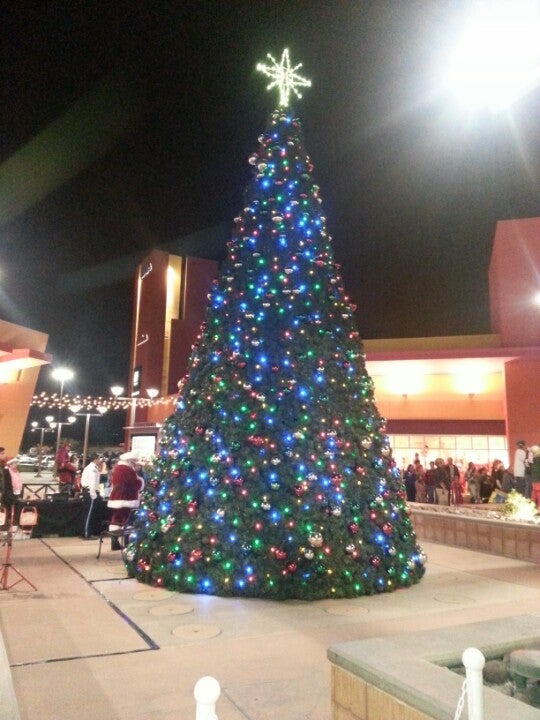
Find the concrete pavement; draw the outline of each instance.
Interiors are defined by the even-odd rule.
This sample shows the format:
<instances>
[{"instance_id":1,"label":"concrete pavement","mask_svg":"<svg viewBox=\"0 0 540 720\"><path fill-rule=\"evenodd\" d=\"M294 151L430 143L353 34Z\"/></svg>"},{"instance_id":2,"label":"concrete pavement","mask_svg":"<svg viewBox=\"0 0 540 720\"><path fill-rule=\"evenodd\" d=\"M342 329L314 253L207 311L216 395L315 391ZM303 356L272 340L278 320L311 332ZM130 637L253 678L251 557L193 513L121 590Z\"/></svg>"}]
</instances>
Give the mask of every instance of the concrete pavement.
<instances>
[{"instance_id":1,"label":"concrete pavement","mask_svg":"<svg viewBox=\"0 0 540 720\"><path fill-rule=\"evenodd\" d=\"M418 586L391 594L350 600L272 602L179 594L142 585L127 577L119 553L105 549L100 560L96 560L97 542L77 538L50 538L15 541L12 562L38 589L34 591L24 583L0 594L0 627L3 634L22 720L96 720L189 720L195 717L193 686L204 674L216 677L223 688L216 712L221 720L330 720L329 664L325 656L328 645L350 640L392 635L535 612L540 606L540 573L537 565L424 542L428 558L426 577Z\"/></svg>"}]
</instances>

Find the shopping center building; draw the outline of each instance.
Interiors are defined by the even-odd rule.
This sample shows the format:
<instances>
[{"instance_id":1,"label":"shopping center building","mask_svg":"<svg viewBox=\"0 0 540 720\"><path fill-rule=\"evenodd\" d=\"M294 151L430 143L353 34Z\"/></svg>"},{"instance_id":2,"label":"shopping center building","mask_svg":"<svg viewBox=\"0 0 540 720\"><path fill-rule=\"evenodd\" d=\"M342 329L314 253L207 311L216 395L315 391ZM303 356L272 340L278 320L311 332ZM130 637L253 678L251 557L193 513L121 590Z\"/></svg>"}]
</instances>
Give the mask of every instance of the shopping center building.
<instances>
[{"instance_id":1,"label":"shopping center building","mask_svg":"<svg viewBox=\"0 0 540 720\"><path fill-rule=\"evenodd\" d=\"M0 442L10 455L14 455L18 452L39 373L40 367L51 362L51 356L45 352L48 339L48 334L0 320Z\"/></svg>"},{"instance_id":2,"label":"shopping center building","mask_svg":"<svg viewBox=\"0 0 540 720\"><path fill-rule=\"evenodd\" d=\"M408 464L417 452L426 462L439 456L483 464L498 458L507 464L518 439L534 445L540 441L540 217L498 222L494 236L489 272L491 335L445 336L443 327L439 337L364 340L367 369L374 382L376 402L382 415L387 419L387 429L398 465ZM155 249L137 266L134 283L132 327L129 374L129 397L146 401L127 415L126 446L152 452L161 423L173 409L179 381L185 375L192 346L204 317L212 282L218 271L217 262L188 256L183 257ZM40 366L52 360L46 353L47 334L1 321L0 326L0 436L10 455L18 452ZM158 388L158 397L150 407L146 390Z\"/></svg>"}]
</instances>

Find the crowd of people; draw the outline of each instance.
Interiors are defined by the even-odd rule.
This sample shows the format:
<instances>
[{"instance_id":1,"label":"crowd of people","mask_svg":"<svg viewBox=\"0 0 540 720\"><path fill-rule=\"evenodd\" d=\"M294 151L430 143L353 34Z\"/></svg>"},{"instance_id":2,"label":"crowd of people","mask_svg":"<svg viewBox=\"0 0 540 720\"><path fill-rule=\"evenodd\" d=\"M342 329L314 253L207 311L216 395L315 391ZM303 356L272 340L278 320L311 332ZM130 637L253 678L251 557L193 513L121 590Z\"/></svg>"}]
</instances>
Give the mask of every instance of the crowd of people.
<instances>
[{"instance_id":1,"label":"crowd of people","mask_svg":"<svg viewBox=\"0 0 540 720\"><path fill-rule=\"evenodd\" d=\"M70 451L70 443L64 442L59 448L55 458L55 469L59 492L69 498L81 497L84 503L84 527L83 536L86 540L95 538L101 529L97 527L97 518L96 507L99 502L106 502L109 509L109 530L121 529L127 520L131 511L139 505L140 494L144 486L145 478L142 458L134 452L129 452L118 455L112 452L107 452L103 454L91 453L84 468L79 458ZM17 457L9 458L4 447L0 447L0 492L3 517L0 527L6 529L17 524L17 502L21 498L23 486L17 463ZM118 537L112 537L111 544L112 549L120 549Z\"/></svg>"},{"instance_id":2,"label":"crowd of people","mask_svg":"<svg viewBox=\"0 0 540 720\"><path fill-rule=\"evenodd\" d=\"M515 490L532 501L540 508L540 445L527 446L526 441L518 441L512 465L507 468L501 460L495 459L489 464L459 463L460 467L454 463L453 458L438 458L425 466L417 454L412 462L402 472L402 477L405 487L407 500L411 502L446 505L458 505L466 501L474 504L478 503L503 502L509 492Z\"/></svg>"},{"instance_id":3,"label":"crowd of people","mask_svg":"<svg viewBox=\"0 0 540 720\"><path fill-rule=\"evenodd\" d=\"M502 461L495 459L490 465L455 463L452 457L430 461L426 468L418 454L402 473L407 500L411 502L445 505L459 505L464 502L477 503L502 502L512 489L533 501L540 509L540 445L527 446L526 441L518 441L511 467L505 467ZM66 441L56 453L56 473L60 492L69 497L82 497L85 507L84 538L89 539L96 536L95 509L98 501L106 501L110 511L109 530L118 530L123 527L133 509L139 506L139 499L145 480L142 460L134 451L117 455L112 452L90 454L85 468L81 467L80 459L70 452L70 445ZM0 485L1 505L4 511L2 527L6 527L13 519L17 502L22 492L22 482L16 458L9 458L4 448L0 446ZM119 549L118 539L112 537L112 549Z\"/></svg>"},{"instance_id":4,"label":"crowd of people","mask_svg":"<svg viewBox=\"0 0 540 720\"><path fill-rule=\"evenodd\" d=\"M82 495L85 506L84 539L92 539L96 538L96 505L102 499L106 500L110 510L109 531L118 530L124 526L132 509L138 507L140 494L144 486L145 481L141 458L135 452L129 452L118 455L108 451L102 455L95 453L90 454L88 462L81 472L77 456L70 454L70 443L66 442L59 449L56 455L56 469L60 492L64 492L70 496ZM113 536L111 540L112 549L120 549L119 539Z\"/></svg>"}]
</instances>

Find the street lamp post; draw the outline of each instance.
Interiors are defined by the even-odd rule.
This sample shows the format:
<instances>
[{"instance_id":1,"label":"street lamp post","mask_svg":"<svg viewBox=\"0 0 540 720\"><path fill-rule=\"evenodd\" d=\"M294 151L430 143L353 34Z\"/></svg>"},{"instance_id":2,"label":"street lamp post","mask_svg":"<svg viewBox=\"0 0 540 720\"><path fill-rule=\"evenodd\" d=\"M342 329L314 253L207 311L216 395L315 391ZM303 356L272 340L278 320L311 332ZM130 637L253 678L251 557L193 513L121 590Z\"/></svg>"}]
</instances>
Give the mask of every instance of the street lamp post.
<instances>
[{"instance_id":1,"label":"street lamp post","mask_svg":"<svg viewBox=\"0 0 540 720\"><path fill-rule=\"evenodd\" d=\"M67 381L72 379L74 375L73 371L67 368L56 368L51 374L52 378L60 382L59 412L59 418L57 436L55 458L58 453L60 445L62 424L66 424L62 422L62 404L64 384Z\"/></svg>"},{"instance_id":2,"label":"street lamp post","mask_svg":"<svg viewBox=\"0 0 540 720\"><path fill-rule=\"evenodd\" d=\"M79 413L80 406L71 406L69 409L77 415L85 418L85 426L83 446L82 465L83 469L86 465L86 459L88 446L90 422L90 417L102 417L106 413L108 408L105 406L99 406L96 408L99 412L95 413L85 412Z\"/></svg>"},{"instance_id":3,"label":"street lamp post","mask_svg":"<svg viewBox=\"0 0 540 720\"><path fill-rule=\"evenodd\" d=\"M116 399L120 401L130 401L131 403L128 424L132 428L135 422L136 412L136 405L137 397L123 397L124 390L124 386L115 385L110 388L111 392Z\"/></svg>"},{"instance_id":4,"label":"street lamp post","mask_svg":"<svg viewBox=\"0 0 540 720\"><path fill-rule=\"evenodd\" d=\"M38 464L37 471L34 477L41 477L41 473L42 465L43 454L44 436L45 432L52 431L53 429L50 424L54 420L53 416L48 415L45 419L49 424L48 427L43 426L39 427L38 421L34 421L31 423L32 431L40 430L40 439L38 449Z\"/></svg>"},{"instance_id":5,"label":"street lamp post","mask_svg":"<svg viewBox=\"0 0 540 720\"><path fill-rule=\"evenodd\" d=\"M131 403L128 424L129 427L133 428L135 424L137 403L137 397L123 397L124 390L124 386L115 385L110 388L111 392L117 401L128 401ZM154 400L159 394L159 390L155 388L148 388L146 392L150 400ZM127 437L126 433L125 440Z\"/></svg>"}]
</instances>

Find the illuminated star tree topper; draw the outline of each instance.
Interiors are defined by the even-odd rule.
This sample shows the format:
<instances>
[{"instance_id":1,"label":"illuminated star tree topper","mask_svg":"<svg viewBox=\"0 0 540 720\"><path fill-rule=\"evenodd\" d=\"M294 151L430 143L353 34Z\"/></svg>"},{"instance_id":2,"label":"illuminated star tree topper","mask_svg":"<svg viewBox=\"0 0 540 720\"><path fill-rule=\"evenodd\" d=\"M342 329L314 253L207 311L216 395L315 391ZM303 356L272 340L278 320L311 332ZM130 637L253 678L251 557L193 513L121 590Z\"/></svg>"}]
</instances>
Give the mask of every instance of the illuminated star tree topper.
<instances>
[{"instance_id":1,"label":"illuminated star tree topper","mask_svg":"<svg viewBox=\"0 0 540 720\"><path fill-rule=\"evenodd\" d=\"M272 81L267 87L268 90L278 86L280 97L280 106L286 107L289 103L289 99L291 91L299 98L303 97L296 88L301 87L311 87L311 81L296 72L298 68L302 67L302 62L291 68L288 48L284 49L279 64L269 52L267 56L272 61L273 65L258 63L256 69L272 79Z\"/></svg>"}]
</instances>

